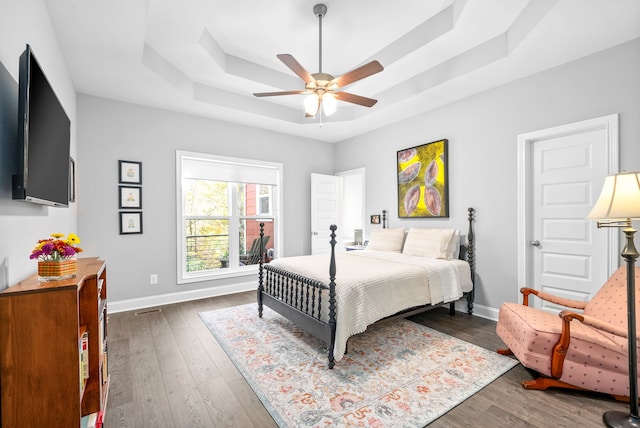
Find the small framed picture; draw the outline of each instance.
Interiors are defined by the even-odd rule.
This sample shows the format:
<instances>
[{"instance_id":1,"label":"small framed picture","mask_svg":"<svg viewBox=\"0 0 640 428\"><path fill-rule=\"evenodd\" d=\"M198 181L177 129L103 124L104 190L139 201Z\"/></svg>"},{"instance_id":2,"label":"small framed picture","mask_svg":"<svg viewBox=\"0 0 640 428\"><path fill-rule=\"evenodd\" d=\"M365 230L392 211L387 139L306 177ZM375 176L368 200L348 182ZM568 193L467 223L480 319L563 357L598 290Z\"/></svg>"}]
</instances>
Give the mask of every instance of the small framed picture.
<instances>
[{"instance_id":1,"label":"small framed picture","mask_svg":"<svg viewBox=\"0 0 640 428\"><path fill-rule=\"evenodd\" d=\"M120 212L120 234L142 234L142 212Z\"/></svg>"},{"instance_id":2,"label":"small framed picture","mask_svg":"<svg viewBox=\"0 0 640 428\"><path fill-rule=\"evenodd\" d=\"M134 209L142 209L142 204L141 199L142 189L141 187L119 186L119 208Z\"/></svg>"},{"instance_id":3,"label":"small framed picture","mask_svg":"<svg viewBox=\"0 0 640 428\"><path fill-rule=\"evenodd\" d=\"M75 162L74 160L71 156L69 159L70 163L69 168L69 202L75 202L76 200L76 181Z\"/></svg>"},{"instance_id":4,"label":"small framed picture","mask_svg":"<svg viewBox=\"0 0 640 428\"><path fill-rule=\"evenodd\" d=\"M380 224L380 215L371 215L370 218L370 223L373 224Z\"/></svg>"},{"instance_id":5,"label":"small framed picture","mask_svg":"<svg viewBox=\"0 0 640 428\"><path fill-rule=\"evenodd\" d=\"M141 162L119 160L119 183L124 184L133 184L142 185L142 175L141 171L142 167Z\"/></svg>"}]
</instances>

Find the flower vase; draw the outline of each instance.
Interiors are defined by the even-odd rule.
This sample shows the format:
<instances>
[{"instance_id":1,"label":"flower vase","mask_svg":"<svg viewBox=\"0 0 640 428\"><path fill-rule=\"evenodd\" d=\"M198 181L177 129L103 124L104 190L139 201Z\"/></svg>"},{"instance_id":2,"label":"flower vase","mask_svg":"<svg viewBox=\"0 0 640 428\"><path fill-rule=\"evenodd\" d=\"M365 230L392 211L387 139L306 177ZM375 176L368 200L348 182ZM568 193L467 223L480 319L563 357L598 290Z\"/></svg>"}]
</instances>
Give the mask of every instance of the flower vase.
<instances>
[{"instance_id":1,"label":"flower vase","mask_svg":"<svg viewBox=\"0 0 640 428\"><path fill-rule=\"evenodd\" d=\"M75 277L77 272L77 261L75 257L56 261L38 261L38 279L40 282L55 281Z\"/></svg>"}]
</instances>

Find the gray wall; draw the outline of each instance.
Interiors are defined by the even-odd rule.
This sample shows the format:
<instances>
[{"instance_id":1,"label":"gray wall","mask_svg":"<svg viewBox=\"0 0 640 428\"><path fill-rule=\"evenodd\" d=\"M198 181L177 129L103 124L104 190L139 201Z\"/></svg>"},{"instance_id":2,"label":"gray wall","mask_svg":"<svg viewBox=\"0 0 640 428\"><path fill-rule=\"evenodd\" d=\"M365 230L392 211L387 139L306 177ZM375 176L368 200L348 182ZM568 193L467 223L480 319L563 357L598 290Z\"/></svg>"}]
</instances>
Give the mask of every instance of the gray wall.
<instances>
[{"instance_id":1,"label":"gray wall","mask_svg":"<svg viewBox=\"0 0 640 428\"><path fill-rule=\"evenodd\" d=\"M386 208L391 215L390 225L396 227L450 225L465 230L466 207L472 206L477 209L477 265L478 279L476 303L497 309L503 301L517 301L517 291L523 284L517 284L517 135L528 132L616 113L620 113L620 170L640 170L640 39L608 50L469 98L338 144L336 158L336 171L363 166L367 168L366 212L373 215ZM449 139L450 219L446 221L436 220L398 220L396 204L396 151L443 138Z\"/></svg>"},{"instance_id":2,"label":"gray wall","mask_svg":"<svg viewBox=\"0 0 640 428\"><path fill-rule=\"evenodd\" d=\"M221 285L220 282L176 286L174 152L179 149L284 162L284 188L285 256L309 252L309 173L330 173L366 166L366 215L389 210L391 226L452 225L464 230L467 206L477 207L478 279L477 303L493 308L517 299L516 232L516 136L531 131L620 112L620 168L628 170L640 170L640 40L635 41L486 92L353 139L333 145L205 119L86 96L76 95L43 1L23 0L0 3L0 222L0 235L5 245L0 246L0 289L35 272L36 266L28 257L37 240L55 232L78 232L87 255L101 256L109 262L110 299L119 300ZM71 119L72 153L78 163L77 203L68 208L49 208L10 200L10 177L15 159L15 127L17 100L18 58L26 43L30 43ZM449 138L451 217L444 221L397 220L395 151L442 138ZM143 193L144 235L126 236L118 235L117 161L121 159L143 162ZM159 273L160 285L148 286L149 273Z\"/></svg>"},{"instance_id":3,"label":"gray wall","mask_svg":"<svg viewBox=\"0 0 640 428\"><path fill-rule=\"evenodd\" d=\"M76 156L76 95L71 79L51 25L45 4L38 0L0 1L0 235L2 244L0 248L0 290L36 272L37 264L28 257L39 239L47 238L52 233L76 233L76 206L72 203L69 208L52 208L22 201L11 200L11 175L16 173L16 142L17 134L19 58L27 43L31 46L42 68L71 121L71 156Z\"/></svg>"},{"instance_id":4,"label":"gray wall","mask_svg":"<svg viewBox=\"0 0 640 428\"><path fill-rule=\"evenodd\" d=\"M284 255L299 255L310 251L310 173L334 174L335 145L163 110L109 100L86 95L78 95L78 157L76 167L80 178L77 183L78 205L78 227L87 255L99 256L108 261L110 300L117 301L159 294L173 293L232 284L234 279L220 280L176 285L176 215L175 150L183 150L279 162L283 164L284 210L281 221L285 224L283 242ZM118 216L118 159L142 162L143 235L119 235ZM151 272L159 275L159 285L148 285Z\"/></svg>"}]
</instances>

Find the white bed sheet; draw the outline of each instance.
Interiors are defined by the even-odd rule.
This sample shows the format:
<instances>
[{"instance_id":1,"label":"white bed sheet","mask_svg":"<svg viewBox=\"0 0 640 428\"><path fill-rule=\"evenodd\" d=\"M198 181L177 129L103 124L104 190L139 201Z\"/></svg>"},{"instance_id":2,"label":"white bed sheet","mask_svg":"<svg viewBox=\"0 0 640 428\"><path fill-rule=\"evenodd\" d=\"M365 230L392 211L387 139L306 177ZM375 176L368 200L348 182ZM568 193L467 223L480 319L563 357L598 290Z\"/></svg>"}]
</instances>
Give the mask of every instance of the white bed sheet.
<instances>
[{"instance_id":1,"label":"white bed sheet","mask_svg":"<svg viewBox=\"0 0 640 428\"><path fill-rule=\"evenodd\" d=\"M450 260L432 259L388 252L365 250L365 251L336 252L336 308L337 314L336 339L334 354L336 361L340 361L344 354L348 338L366 330L367 326L385 317L415 306L455 301L472 288L469 263L461 260ZM300 274L327 284L329 280L329 255L282 257L269 263L275 267ZM327 318L328 297L324 297L323 318Z\"/></svg>"}]
</instances>

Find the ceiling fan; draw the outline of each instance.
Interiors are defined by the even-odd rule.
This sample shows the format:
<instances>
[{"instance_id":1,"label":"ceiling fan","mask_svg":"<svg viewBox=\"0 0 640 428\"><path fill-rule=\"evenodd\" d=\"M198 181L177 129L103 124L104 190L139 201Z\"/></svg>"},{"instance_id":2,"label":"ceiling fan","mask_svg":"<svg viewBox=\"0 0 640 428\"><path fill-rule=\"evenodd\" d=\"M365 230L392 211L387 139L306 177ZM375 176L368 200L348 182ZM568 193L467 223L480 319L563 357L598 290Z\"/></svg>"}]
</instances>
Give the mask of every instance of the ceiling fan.
<instances>
[{"instance_id":1,"label":"ceiling fan","mask_svg":"<svg viewBox=\"0 0 640 428\"><path fill-rule=\"evenodd\" d=\"M319 72L311 74L290 54L278 54L277 57L288 67L305 82L305 89L288 91L260 93L253 93L257 97L262 97L301 94L309 94L305 101L305 117L315 117L322 104L325 115L329 115L336 111L336 100L343 101L367 107L371 107L376 104L377 100L337 90L352 83L370 76L383 70L383 66L375 60L356 68L337 78L329 74L322 72L322 18L327 14L327 6L323 4L316 4L313 10L319 21Z\"/></svg>"}]
</instances>

